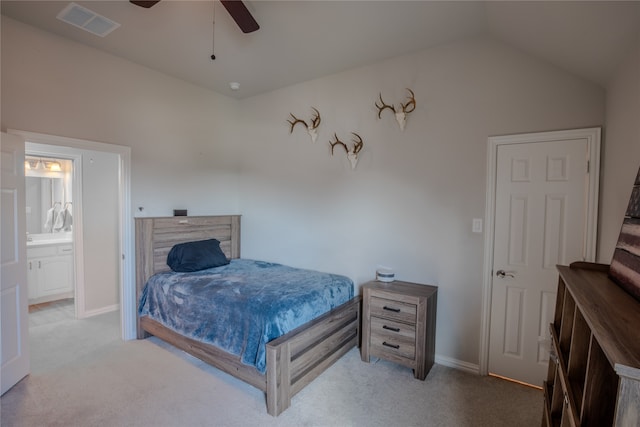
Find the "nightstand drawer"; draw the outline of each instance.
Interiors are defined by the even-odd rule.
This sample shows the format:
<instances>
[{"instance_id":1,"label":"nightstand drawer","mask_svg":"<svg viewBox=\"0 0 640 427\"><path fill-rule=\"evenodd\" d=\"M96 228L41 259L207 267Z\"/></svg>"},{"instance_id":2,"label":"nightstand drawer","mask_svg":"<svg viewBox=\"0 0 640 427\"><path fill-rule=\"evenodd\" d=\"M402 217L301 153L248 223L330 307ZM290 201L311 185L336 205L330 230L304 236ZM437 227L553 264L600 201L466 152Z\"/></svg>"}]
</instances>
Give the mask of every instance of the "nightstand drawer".
<instances>
[{"instance_id":1,"label":"nightstand drawer","mask_svg":"<svg viewBox=\"0 0 640 427\"><path fill-rule=\"evenodd\" d=\"M382 334L372 333L370 339L371 353L374 355L381 353L379 352L391 354L412 360L415 360L415 339L408 339L402 336L392 337Z\"/></svg>"},{"instance_id":2,"label":"nightstand drawer","mask_svg":"<svg viewBox=\"0 0 640 427\"><path fill-rule=\"evenodd\" d=\"M370 321L371 331L372 335L376 334L382 337L387 337L396 340L402 340L415 343L416 333L415 325L411 325L403 323L396 322L386 319L375 317L371 317Z\"/></svg>"},{"instance_id":3,"label":"nightstand drawer","mask_svg":"<svg viewBox=\"0 0 640 427\"><path fill-rule=\"evenodd\" d=\"M416 323L416 317L417 309L415 304L409 304L392 300L380 298L372 296L370 299L370 308L372 317L376 316L403 322L414 324Z\"/></svg>"}]
</instances>

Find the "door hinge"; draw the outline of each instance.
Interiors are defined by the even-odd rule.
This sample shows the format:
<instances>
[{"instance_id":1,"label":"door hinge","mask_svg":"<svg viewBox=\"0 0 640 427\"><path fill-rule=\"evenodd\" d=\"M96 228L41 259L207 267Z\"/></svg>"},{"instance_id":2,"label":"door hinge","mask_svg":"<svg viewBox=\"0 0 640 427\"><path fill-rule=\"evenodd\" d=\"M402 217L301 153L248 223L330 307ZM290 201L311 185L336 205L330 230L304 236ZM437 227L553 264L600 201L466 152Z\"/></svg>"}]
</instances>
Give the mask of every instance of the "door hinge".
<instances>
[{"instance_id":1,"label":"door hinge","mask_svg":"<svg viewBox=\"0 0 640 427\"><path fill-rule=\"evenodd\" d=\"M589 174L590 172L590 162L591 161L587 160L587 169L586 173Z\"/></svg>"}]
</instances>

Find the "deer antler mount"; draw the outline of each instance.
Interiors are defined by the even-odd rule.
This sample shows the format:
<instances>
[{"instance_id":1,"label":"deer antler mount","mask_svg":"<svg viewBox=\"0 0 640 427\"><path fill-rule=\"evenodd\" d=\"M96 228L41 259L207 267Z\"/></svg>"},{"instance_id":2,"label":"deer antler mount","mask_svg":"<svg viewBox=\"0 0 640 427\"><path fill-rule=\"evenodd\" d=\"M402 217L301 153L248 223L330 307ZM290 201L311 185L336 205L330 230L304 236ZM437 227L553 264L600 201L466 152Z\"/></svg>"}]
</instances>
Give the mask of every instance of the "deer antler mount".
<instances>
[{"instance_id":1,"label":"deer antler mount","mask_svg":"<svg viewBox=\"0 0 640 427\"><path fill-rule=\"evenodd\" d=\"M304 126L311 138L314 143L317 138L317 130L320 124L321 120L320 113L316 108L312 107L314 113L311 119L309 124L305 121L296 117L296 116L290 113L292 120L286 120L290 125L290 133L292 133L296 124L300 123Z\"/></svg>"},{"instance_id":2,"label":"deer antler mount","mask_svg":"<svg viewBox=\"0 0 640 427\"><path fill-rule=\"evenodd\" d=\"M362 149L364 144L362 138L356 133L352 132L353 137L352 141L354 144L352 148L350 148L343 142L338 139L337 134L334 133L334 137L335 141L330 141L331 149L331 153L333 157L335 146L340 145L344 148L346 153L352 169L355 169L358 161L358 154Z\"/></svg>"},{"instance_id":3,"label":"deer antler mount","mask_svg":"<svg viewBox=\"0 0 640 427\"><path fill-rule=\"evenodd\" d=\"M400 126L400 130L403 131L406 123L406 119L408 114L414 111L416 107L416 103L414 93L411 89L406 88L410 95L408 96L409 100L405 103L400 103L399 108L396 109L393 104L389 105L384 102L380 92L379 96L380 106L376 100L375 104L378 109L378 118L381 118L381 114L385 109L389 109L394 113L396 120Z\"/></svg>"}]
</instances>

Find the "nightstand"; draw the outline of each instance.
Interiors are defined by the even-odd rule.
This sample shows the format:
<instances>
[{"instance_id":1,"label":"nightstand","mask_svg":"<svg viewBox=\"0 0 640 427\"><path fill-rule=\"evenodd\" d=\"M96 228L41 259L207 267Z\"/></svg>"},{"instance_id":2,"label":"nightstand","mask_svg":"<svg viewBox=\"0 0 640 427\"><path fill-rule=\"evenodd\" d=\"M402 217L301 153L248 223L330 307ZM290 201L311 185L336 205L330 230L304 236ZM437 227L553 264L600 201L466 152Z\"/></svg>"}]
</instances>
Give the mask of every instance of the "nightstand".
<instances>
[{"instance_id":1,"label":"nightstand","mask_svg":"<svg viewBox=\"0 0 640 427\"><path fill-rule=\"evenodd\" d=\"M364 362L369 362L372 356L391 361L412 368L416 379L424 380L434 363L437 292L437 287L433 286L399 281L387 282L370 281L362 285L363 301L363 313L361 357Z\"/></svg>"}]
</instances>

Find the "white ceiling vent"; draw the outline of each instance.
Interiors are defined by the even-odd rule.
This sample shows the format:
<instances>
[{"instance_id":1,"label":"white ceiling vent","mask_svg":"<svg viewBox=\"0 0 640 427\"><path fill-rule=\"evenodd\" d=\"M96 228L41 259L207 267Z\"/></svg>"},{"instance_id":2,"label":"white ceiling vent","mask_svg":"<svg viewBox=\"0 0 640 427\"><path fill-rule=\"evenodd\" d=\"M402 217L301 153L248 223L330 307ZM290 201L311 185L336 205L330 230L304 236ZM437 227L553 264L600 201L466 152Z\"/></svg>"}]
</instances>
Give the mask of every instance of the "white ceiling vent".
<instances>
[{"instance_id":1,"label":"white ceiling vent","mask_svg":"<svg viewBox=\"0 0 640 427\"><path fill-rule=\"evenodd\" d=\"M107 35L121 25L113 21L90 10L84 7L72 2L56 16L62 21L92 33L98 36L103 37Z\"/></svg>"}]
</instances>

